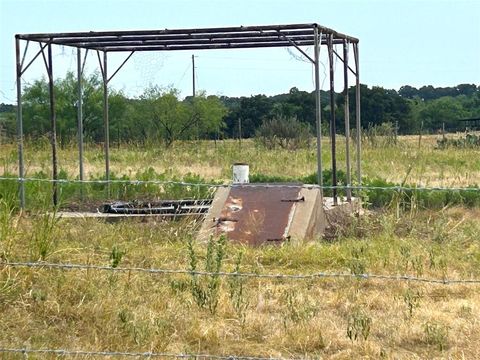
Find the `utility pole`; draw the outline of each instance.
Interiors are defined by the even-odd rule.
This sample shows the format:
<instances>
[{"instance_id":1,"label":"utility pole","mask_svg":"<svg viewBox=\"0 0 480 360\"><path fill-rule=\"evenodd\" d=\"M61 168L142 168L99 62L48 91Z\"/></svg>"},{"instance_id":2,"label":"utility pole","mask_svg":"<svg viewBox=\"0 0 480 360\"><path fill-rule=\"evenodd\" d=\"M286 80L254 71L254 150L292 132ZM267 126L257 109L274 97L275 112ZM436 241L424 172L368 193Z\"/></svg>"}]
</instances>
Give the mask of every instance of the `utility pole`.
<instances>
[{"instance_id":1,"label":"utility pole","mask_svg":"<svg viewBox=\"0 0 480 360\"><path fill-rule=\"evenodd\" d=\"M194 98L196 93L195 88L195 57L192 53L192 95Z\"/></svg>"}]
</instances>

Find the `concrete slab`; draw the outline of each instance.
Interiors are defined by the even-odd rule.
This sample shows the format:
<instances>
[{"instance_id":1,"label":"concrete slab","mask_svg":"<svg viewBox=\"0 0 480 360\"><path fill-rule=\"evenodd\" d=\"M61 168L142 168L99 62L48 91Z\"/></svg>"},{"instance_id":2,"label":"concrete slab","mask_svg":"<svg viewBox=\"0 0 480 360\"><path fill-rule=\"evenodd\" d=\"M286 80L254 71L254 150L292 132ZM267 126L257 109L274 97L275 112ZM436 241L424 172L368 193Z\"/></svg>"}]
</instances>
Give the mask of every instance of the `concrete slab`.
<instances>
[{"instance_id":1,"label":"concrete slab","mask_svg":"<svg viewBox=\"0 0 480 360\"><path fill-rule=\"evenodd\" d=\"M320 189L311 187L307 185L301 187L298 194L298 198L303 200L291 202L293 204L286 227L285 225L283 241L288 240L297 242L316 238L322 235L327 224L324 211L324 206L321 194ZM219 188L216 193L211 207L205 218L197 238L200 242L208 240L210 236L215 236L222 232L222 227L218 227L218 220L222 218L222 213L227 205L230 193L230 188ZM257 216L257 213L251 212L251 217ZM232 220L237 220L234 215L232 213ZM282 241L276 241L276 243L281 245ZM262 229L257 229L258 232L262 232ZM235 222L234 226L239 226ZM226 233L228 237L228 231Z\"/></svg>"},{"instance_id":2,"label":"concrete slab","mask_svg":"<svg viewBox=\"0 0 480 360\"><path fill-rule=\"evenodd\" d=\"M320 189L316 188L309 188L303 187L300 191L299 196L305 199L302 203L296 203L295 211L288 234L292 241L310 240L322 234L325 228L325 216L322 205L322 199Z\"/></svg>"},{"instance_id":3,"label":"concrete slab","mask_svg":"<svg viewBox=\"0 0 480 360\"><path fill-rule=\"evenodd\" d=\"M205 217L202 225L197 236L197 240L204 242L209 240L210 236L215 235L216 231L216 221L220 216L221 212L230 192L230 188L225 187L221 187L216 190L214 198L211 206Z\"/></svg>"}]
</instances>

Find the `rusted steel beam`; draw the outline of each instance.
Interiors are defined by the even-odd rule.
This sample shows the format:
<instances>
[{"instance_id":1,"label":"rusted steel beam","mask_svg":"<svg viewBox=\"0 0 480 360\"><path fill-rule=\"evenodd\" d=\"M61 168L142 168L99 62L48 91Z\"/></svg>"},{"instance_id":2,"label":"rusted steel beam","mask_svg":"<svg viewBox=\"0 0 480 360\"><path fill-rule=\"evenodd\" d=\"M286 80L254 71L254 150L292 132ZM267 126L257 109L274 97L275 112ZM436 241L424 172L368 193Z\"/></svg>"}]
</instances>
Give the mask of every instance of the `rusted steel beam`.
<instances>
[{"instance_id":1,"label":"rusted steel beam","mask_svg":"<svg viewBox=\"0 0 480 360\"><path fill-rule=\"evenodd\" d=\"M356 70L356 86L355 90L356 98L356 114L355 112L356 120L356 138L357 136L356 142L357 150L356 154L357 170L357 185L360 186L362 185L361 162L361 148L362 150L361 141L361 111L360 98L361 100L360 91L360 82L359 59L359 54L358 43L353 44L354 55Z\"/></svg>"},{"instance_id":2,"label":"rusted steel beam","mask_svg":"<svg viewBox=\"0 0 480 360\"><path fill-rule=\"evenodd\" d=\"M126 63L134 53L134 51L132 51L127 57L115 71L109 78L108 76L107 82L110 82L111 80L120 70Z\"/></svg>"},{"instance_id":3,"label":"rusted steel beam","mask_svg":"<svg viewBox=\"0 0 480 360\"><path fill-rule=\"evenodd\" d=\"M175 46L140 46L112 47L104 46L106 47L93 48L99 50L112 52L125 51L169 51L192 50L224 49L256 48L281 47L292 47L293 45L287 41L279 41L277 42L266 43L228 44L195 45ZM313 38L312 41L305 41L297 42L297 46L314 46ZM335 42L333 44L342 44L342 41Z\"/></svg>"},{"instance_id":4,"label":"rusted steel beam","mask_svg":"<svg viewBox=\"0 0 480 360\"><path fill-rule=\"evenodd\" d=\"M315 85L315 105L316 127L317 144L316 148L317 152L317 182L319 186L323 186L322 156L321 129L322 125L321 116L321 103L320 80L319 70L320 62L320 44L321 34L319 34L318 29L314 27L314 36L315 40L314 53L314 63ZM322 197L323 195L323 189L320 189Z\"/></svg>"},{"instance_id":5,"label":"rusted steel beam","mask_svg":"<svg viewBox=\"0 0 480 360\"><path fill-rule=\"evenodd\" d=\"M98 60L101 73L103 79L105 79L105 74L102 62L100 55L100 50L97 50L96 52Z\"/></svg>"},{"instance_id":6,"label":"rusted steel beam","mask_svg":"<svg viewBox=\"0 0 480 360\"><path fill-rule=\"evenodd\" d=\"M26 42L26 46L25 46L21 62L20 67L21 68L23 68L23 66L26 56L30 42L30 41L27 40Z\"/></svg>"},{"instance_id":7,"label":"rusted steel beam","mask_svg":"<svg viewBox=\"0 0 480 360\"><path fill-rule=\"evenodd\" d=\"M16 36L15 42L16 64L16 79L17 101L17 117L16 122L17 130L18 162L19 189L20 208L22 211L25 207L25 185L23 180L24 176L24 164L23 141L23 124L22 101L22 81L21 77L22 73L22 67L20 57L20 39Z\"/></svg>"},{"instance_id":8,"label":"rusted steel beam","mask_svg":"<svg viewBox=\"0 0 480 360\"><path fill-rule=\"evenodd\" d=\"M198 34L192 33L176 35L131 35L109 36L74 37L68 37L54 38L55 43L60 44L70 44L86 42L100 42L123 41L164 40L186 40L219 39L221 38L226 39L250 37L268 37L280 34L287 36L311 36L311 30L298 30L294 31L273 31L263 32L259 31L255 32L225 33L216 33ZM51 38L39 38L48 42Z\"/></svg>"},{"instance_id":9,"label":"rusted steel beam","mask_svg":"<svg viewBox=\"0 0 480 360\"><path fill-rule=\"evenodd\" d=\"M330 40L328 46L329 63L330 81L330 123L331 145L332 169L332 185L335 186L337 185L337 178L336 155L336 132L335 103L334 80L333 47L332 40ZM338 204L337 199L337 189L333 187L333 204L336 205Z\"/></svg>"},{"instance_id":10,"label":"rusted steel beam","mask_svg":"<svg viewBox=\"0 0 480 360\"><path fill-rule=\"evenodd\" d=\"M96 38L100 38L128 36L137 37L146 36L177 35L189 37L198 34L202 35L207 34L217 34L221 36L238 33L248 34L248 36L258 36L258 32L281 31L308 31L316 27L321 33L333 35L335 39L346 39L350 42L354 43L358 42L358 39L338 32L332 29L313 23L311 24L268 25L262 26L250 26L215 28L181 29L147 30L123 31L84 32L56 33L19 34L18 37L25 40L45 41L48 39L58 41L63 38L82 38L87 39Z\"/></svg>"},{"instance_id":11,"label":"rusted steel beam","mask_svg":"<svg viewBox=\"0 0 480 360\"><path fill-rule=\"evenodd\" d=\"M49 81L49 92L50 108L51 130L52 161L52 180L58 180L58 167L57 154L56 119L55 99L54 86L53 68L52 51L51 44L49 44L47 48L48 65L47 70ZM57 181L52 182L53 192L52 196L53 198L53 205L56 207L58 204L58 186Z\"/></svg>"},{"instance_id":12,"label":"rusted steel beam","mask_svg":"<svg viewBox=\"0 0 480 360\"><path fill-rule=\"evenodd\" d=\"M20 38L23 39L28 40L40 38L57 37L82 37L105 36L144 35L180 34L207 33L221 33L261 31L277 30L308 30L317 27L324 33L335 33L341 35L333 30L313 23L308 24L298 24L276 25L251 26L229 27L205 28L170 29L144 30L124 30L120 31L80 32L52 33L20 34Z\"/></svg>"},{"instance_id":13,"label":"rusted steel beam","mask_svg":"<svg viewBox=\"0 0 480 360\"><path fill-rule=\"evenodd\" d=\"M345 128L346 150L346 178L347 186L351 186L351 175L350 152L350 120L349 105L348 82L348 67L349 43L346 41L344 41L343 48L344 80L344 118ZM346 193L347 201L351 203L351 189L347 188Z\"/></svg>"},{"instance_id":14,"label":"rusted steel beam","mask_svg":"<svg viewBox=\"0 0 480 360\"><path fill-rule=\"evenodd\" d=\"M44 45L40 44L40 49L37 53L32 59L25 67L21 66L21 74L22 76L25 72L37 58L42 52L45 48L46 48L47 44Z\"/></svg>"},{"instance_id":15,"label":"rusted steel beam","mask_svg":"<svg viewBox=\"0 0 480 360\"><path fill-rule=\"evenodd\" d=\"M105 178L108 183L110 176L110 169L109 146L109 125L108 90L108 82L107 59L107 52L104 52L103 63L103 108L104 130L104 140L105 162ZM107 197L111 196L110 195L110 185L111 184L107 183Z\"/></svg>"},{"instance_id":16,"label":"rusted steel beam","mask_svg":"<svg viewBox=\"0 0 480 360\"><path fill-rule=\"evenodd\" d=\"M150 46L152 45L138 46L122 46L112 47L108 46L102 47L103 50L108 51L167 51L190 50L217 49L227 49L250 48L280 47L292 47L291 43L287 41L277 41L275 42L258 43L218 44L188 45L158 45ZM313 38L312 41L301 41L296 44L299 46L313 46Z\"/></svg>"},{"instance_id":17,"label":"rusted steel beam","mask_svg":"<svg viewBox=\"0 0 480 360\"><path fill-rule=\"evenodd\" d=\"M177 46L186 45L230 44L245 43L266 43L280 41L311 41L314 39L310 36L295 36L289 37L281 35L274 35L266 37L256 37L254 38L242 37L231 39L222 38L202 39L160 40L118 40L106 42L82 42L76 43L76 46L90 46L94 47L109 46L131 46L162 45L166 46L173 45Z\"/></svg>"},{"instance_id":18,"label":"rusted steel beam","mask_svg":"<svg viewBox=\"0 0 480 360\"><path fill-rule=\"evenodd\" d=\"M314 61L306 52L302 50L295 40L289 37L284 36L282 37L286 40L293 46L306 58L313 64L315 63L315 59ZM314 43L314 47L316 43L316 41L315 40Z\"/></svg>"},{"instance_id":19,"label":"rusted steel beam","mask_svg":"<svg viewBox=\"0 0 480 360\"><path fill-rule=\"evenodd\" d=\"M79 166L79 177L80 181L84 181L83 151L83 104L82 97L83 93L82 80L82 71L83 69L81 53L81 49L77 49L77 105L77 138L78 144ZM83 184L81 184L80 190L83 198Z\"/></svg>"},{"instance_id":20,"label":"rusted steel beam","mask_svg":"<svg viewBox=\"0 0 480 360\"><path fill-rule=\"evenodd\" d=\"M334 55L340 60L341 60L343 64L345 61L344 62L344 57L341 57L334 49L333 51ZM351 73L355 75L355 71L347 64L347 68L349 69ZM342 40L342 44L346 43L345 42L345 40Z\"/></svg>"},{"instance_id":21,"label":"rusted steel beam","mask_svg":"<svg viewBox=\"0 0 480 360\"><path fill-rule=\"evenodd\" d=\"M83 62L81 70L82 77L83 76L85 64L86 64L86 61L88 53L88 51L90 50L86 49L84 56Z\"/></svg>"}]
</instances>

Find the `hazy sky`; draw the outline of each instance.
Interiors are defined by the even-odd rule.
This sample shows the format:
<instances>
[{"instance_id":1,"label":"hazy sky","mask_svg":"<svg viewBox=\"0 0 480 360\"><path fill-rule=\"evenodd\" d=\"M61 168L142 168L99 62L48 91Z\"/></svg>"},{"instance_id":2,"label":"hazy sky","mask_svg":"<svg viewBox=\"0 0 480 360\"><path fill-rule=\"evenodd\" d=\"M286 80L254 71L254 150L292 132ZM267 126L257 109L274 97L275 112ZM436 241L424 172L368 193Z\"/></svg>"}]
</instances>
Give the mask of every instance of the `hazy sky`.
<instances>
[{"instance_id":1,"label":"hazy sky","mask_svg":"<svg viewBox=\"0 0 480 360\"><path fill-rule=\"evenodd\" d=\"M255 0L229 1L93 0L0 0L0 102L14 103L15 99L15 73L14 34L19 33L184 28L317 22L322 25L359 38L361 83L397 89L406 84L419 87L423 85L452 86L461 83L480 83L480 0L383 0L331 1L283 0L267 1ZM312 65L298 58L297 50L277 49L190 51L134 54L130 61L114 79L110 85L132 96L139 95L148 84L178 87L185 96L191 92L191 54L196 55L197 88L206 90L210 94L236 96L262 93L269 95L286 92L293 86L309 91L313 90ZM76 71L76 51L71 48L54 46L54 77L63 76L67 70ZM40 57L24 76L24 81L28 83L45 74L43 62ZM98 71L98 59L92 54L87 58L87 73ZM112 54L109 58L109 69L113 70L125 55ZM38 45L31 44L27 58L35 54ZM326 74L322 69L323 88L328 87L328 80L324 81ZM322 62L326 64L326 48L322 47ZM341 78L341 65L338 61L337 78Z\"/></svg>"}]
</instances>

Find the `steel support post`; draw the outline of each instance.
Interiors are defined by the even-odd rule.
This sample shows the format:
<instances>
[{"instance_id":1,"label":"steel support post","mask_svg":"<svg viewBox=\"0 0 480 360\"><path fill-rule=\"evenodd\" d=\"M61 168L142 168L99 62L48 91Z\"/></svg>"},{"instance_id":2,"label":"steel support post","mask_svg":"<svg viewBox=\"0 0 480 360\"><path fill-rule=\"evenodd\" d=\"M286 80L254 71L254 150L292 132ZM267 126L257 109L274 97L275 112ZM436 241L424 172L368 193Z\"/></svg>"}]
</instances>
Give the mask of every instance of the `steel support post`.
<instances>
[{"instance_id":1,"label":"steel support post","mask_svg":"<svg viewBox=\"0 0 480 360\"><path fill-rule=\"evenodd\" d=\"M346 179L347 185L346 194L348 202L351 202L351 189L347 187L352 186L351 185L351 174L350 151L350 121L349 104L348 81L348 63L349 43L344 39L343 50L344 76L344 114L345 130L346 152Z\"/></svg>"},{"instance_id":2,"label":"steel support post","mask_svg":"<svg viewBox=\"0 0 480 360\"><path fill-rule=\"evenodd\" d=\"M359 75L360 77L359 66L359 56L358 43L355 43L353 48L356 68L356 110L355 114L356 120L356 138L357 136L356 143L357 147L356 152L357 178L358 186L361 186L362 182L361 167L361 118L360 95L360 80Z\"/></svg>"},{"instance_id":3,"label":"steel support post","mask_svg":"<svg viewBox=\"0 0 480 360\"><path fill-rule=\"evenodd\" d=\"M52 195L53 199L53 203L55 207L58 205L58 182L57 184L58 176L57 149L56 128L56 117L55 102L54 85L53 70L52 49L52 45L48 43L48 49L47 53L48 59L48 67L47 69L49 81L49 90L50 108L51 130L52 161L52 176L53 180L54 180L52 184L53 188L53 193Z\"/></svg>"},{"instance_id":4,"label":"steel support post","mask_svg":"<svg viewBox=\"0 0 480 360\"><path fill-rule=\"evenodd\" d=\"M77 131L79 163L79 176L80 182L84 180L83 152L83 104L82 97L83 93L82 82L82 67L81 50L79 47L77 50L77 70L78 90L77 113L77 124L78 128ZM80 186L81 195L83 196L83 183L81 183Z\"/></svg>"},{"instance_id":5,"label":"steel support post","mask_svg":"<svg viewBox=\"0 0 480 360\"><path fill-rule=\"evenodd\" d=\"M320 84L319 68L320 58L320 48L321 34L316 26L314 29L314 62L315 84L315 103L316 125L317 149L317 181L320 188L323 184L322 157L321 130L321 107ZM323 195L323 189L320 189L322 197Z\"/></svg>"},{"instance_id":6,"label":"steel support post","mask_svg":"<svg viewBox=\"0 0 480 360\"><path fill-rule=\"evenodd\" d=\"M330 76L330 124L331 146L332 168L332 186L336 186L337 184L336 154L336 133L335 104L334 81L333 54L333 41L332 36L330 34L328 42L329 68ZM333 204L337 206L337 189L333 187Z\"/></svg>"},{"instance_id":7,"label":"steel support post","mask_svg":"<svg viewBox=\"0 0 480 360\"><path fill-rule=\"evenodd\" d=\"M21 78L22 68L20 58L20 40L17 36L15 39L16 53L16 76L17 98L17 122L16 120L17 130L18 161L19 190L19 199L20 209L24 210L25 206L25 194L24 175L23 142L23 124L22 101L22 89Z\"/></svg>"},{"instance_id":8,"label":"steel support post","mask_svg":"<svg viewBox=\"0 0 480 360\"><path fill-rule=\"evenodd\" d=\"M104 128L104 140L105 162L105 178L107 182L107 197L110 197L110 185L108 181L110 180L109 142L109 123L108 100L108 83L107 60L107 53L105 50L103 60L103 96L103 106Z\"/></svg>"}]
</instances>

